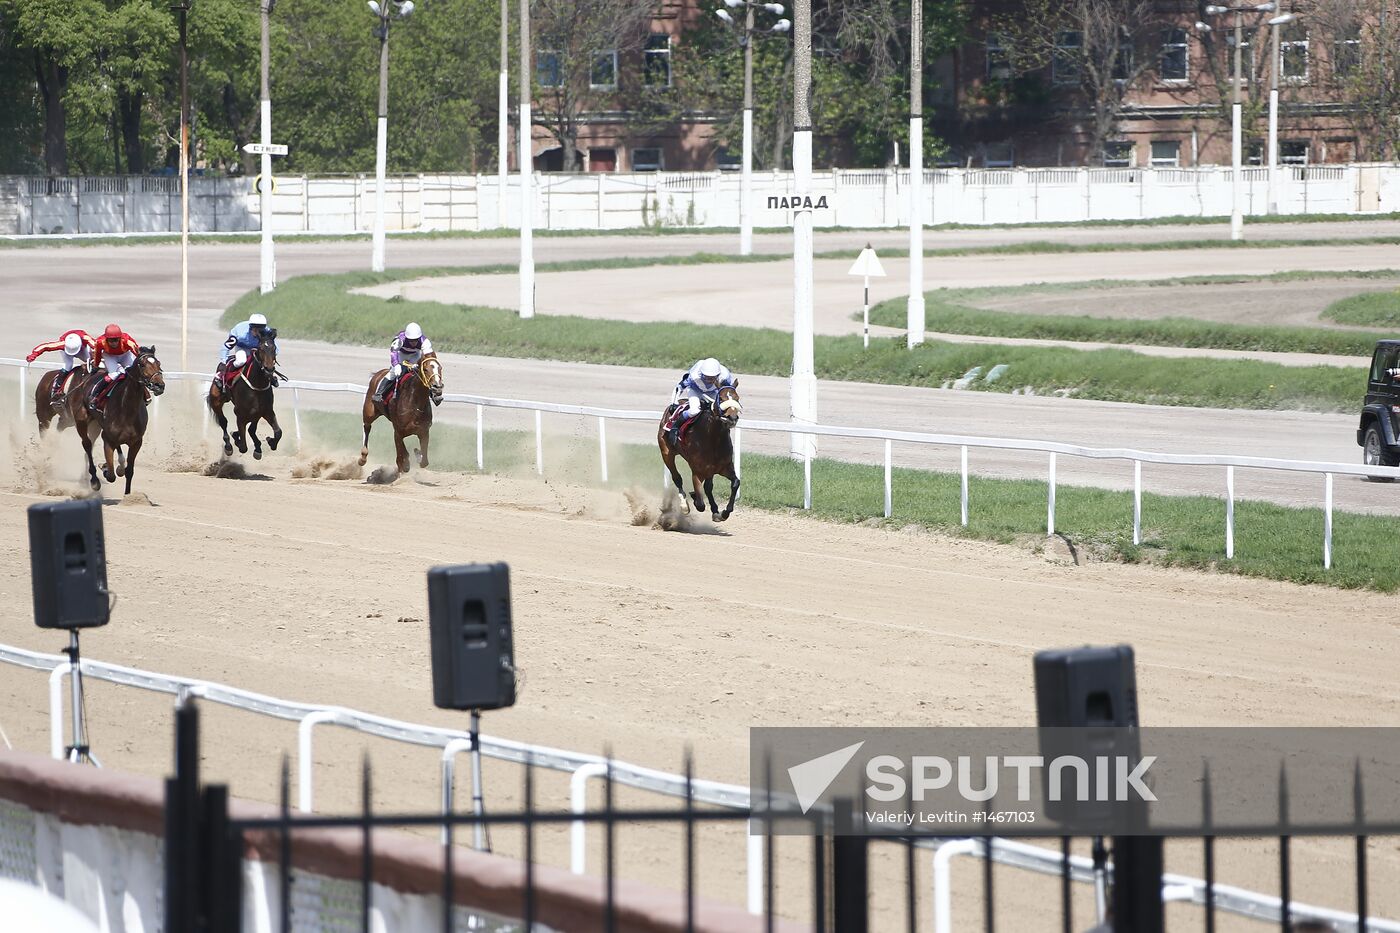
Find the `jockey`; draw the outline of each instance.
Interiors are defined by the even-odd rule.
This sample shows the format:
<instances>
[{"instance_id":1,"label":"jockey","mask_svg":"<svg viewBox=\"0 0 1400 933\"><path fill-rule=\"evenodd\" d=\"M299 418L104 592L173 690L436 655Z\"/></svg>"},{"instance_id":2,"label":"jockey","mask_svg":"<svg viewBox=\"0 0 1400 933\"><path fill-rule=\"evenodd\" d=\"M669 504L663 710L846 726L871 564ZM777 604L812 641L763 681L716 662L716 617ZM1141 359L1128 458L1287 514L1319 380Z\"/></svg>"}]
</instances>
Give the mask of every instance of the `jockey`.
<instances>
[{"instance_id":1,"label":"jockey","mask_svg":"<svg viewBox=\"0 0 1400 933\"><path fill-rule=\"evenodd\" d=\"M262 335L269 325L266 317L260 313L254 313L246 320L235 325L230 331L223 345L222 355L216 370L217 375L227 378L228 373L242 368L247 363L250 352L257 349ZM277 375L271 374L272 385L277 385ZM276 346L274 338L274 350ZM216 377L216 383L220 380Z\"/></svg>"},{"instance_id":2,"label":"jockey","mask_svg":"<svg viewBox=\"0 0 1400 933\"><path fill-rule=\"evenodd\" d=\"M675 387L672 404L677 405L667 429L667 441L674 448L678 442L680 429L685 422L699 414L703 403L714 404L721 389L727 387L737 388L737 378L715 358L706 358L695 363ZM684 399L685 405L679 404Z\"/></svg>"},{"instance_id":3,"label":"jockey","mask_svg":"<svg viewBox=\"0 0 1400 933\"><path fill-rule=\"evenodd\" d=\"M94 380L88 394L87 403L89 409L95 409L97 397L119 375L135 362L141 348L135 339L123 331L119 325L112 323L105 328L103 335L97 342L95 354L97 363L106 370L102 379Z\"/></svg>"},{"instance_id":4,"label":"jockey","mask_svg":"<svg viewBox=\"0 0 1400 933\"><path fill-rule=\"evenodd\" d=\"M65 374L80 364L85 366L91 362L96 345L95 339L81 329L72 329L64 333L56 340L37 345L26 357L26 363L32 363L39 355L57 350L63 350L59 361Z\"/></svg>"},{"instance_id":5,"label":"jockey","mask_svg":"<svg viewBox=\"0 0 1400 933\"><path fill-rule=\"evenodd\" d=\"M373 402L382 403L389 387L402 375L405 365L417 365L423 357L433 352L431 341L425 337L419 324L410 322L394 339L391 344L391 366L377 386L373 395Z\"/></svg>"}]
</instances>

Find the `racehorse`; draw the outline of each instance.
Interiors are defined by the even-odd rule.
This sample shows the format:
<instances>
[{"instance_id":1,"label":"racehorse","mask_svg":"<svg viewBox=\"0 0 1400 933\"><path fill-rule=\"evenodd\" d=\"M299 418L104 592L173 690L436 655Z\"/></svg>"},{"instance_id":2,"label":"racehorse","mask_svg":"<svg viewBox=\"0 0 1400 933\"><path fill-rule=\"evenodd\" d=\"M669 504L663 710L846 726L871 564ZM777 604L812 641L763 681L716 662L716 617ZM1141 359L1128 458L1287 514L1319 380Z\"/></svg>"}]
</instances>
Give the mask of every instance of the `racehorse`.
<instances>
[{"instance_id":1,"label":"racehorse","mask_svg":"<svg viewBox=\"0 0 1400 933\"><path fill-rule=\"evenodd\" d=\"M71 389L82 384L85 378L92 371L86 364L66 372L62 370L52 370L41 375L35 390L35 410L41 435L46 432L54 418L58 419L56 427L60 430L71 425L67 415L66 396ZM56 401L56 391L65 392L64 398Z\"/></svg>"},{"instance_id":2,"label":"racehorse","mask_svg":"<svg viewBox=\"0 0 1400 933\"><path fill-rule=\"evenodd\" d=\"M240 453L247 453L247 438L251 437L254 448L253 456L256 461L262 459L262 444L255 431L259 420L265 421L275 432L267 439L268 447L275 452L283 434L275 416L273 387L278 375L276 367L276 329L264 328L261 332L258 346L250 355L249 361L229 386L217 375L208 390L207 403L223 433L224 455L232 455L235 442ZM223 406L231 397L237 427L231 441Z\"/></svg>"},{"instance_id":3,"label":"racehorse","mask_svg":"<svg viewBox=\"0 0 1400 933\"><path fill-rule=\"evenodd\" d=\"M363 443L358 465L364 466L368 457L368 442L372 424L381 415L388 419L394 430L397 469L401 474L409 471L409 457L403 438L412 435L419 439L418 461L421 468L428 468L429 433L432 422L432 408L441 403L443 391L442 365L434 353L427 353L417 365L404 364L404 371L382 403L376 403L373 398L374 389L389 370L379 370L371 376L363 406Z\"/></svg>"},{"instance_id":4,"label":"racehorse","mask_svg":"<svg viewBox=\"0 0 1400 933\"><path fill-rule=\"evenodd\" d=\"M667 407L658 430L658 443L663 461L680 495L684 512L690 512L689 500L683 486L683 481L675 462L677 456L683 457L692 470L693 498L696 509L704 511L707 498L713 521L724 521L730 516L741 482L735 471L731 431L737 424L742 408L736 388L727 386L720 389L714 406L702 401L702 410L683 428L676 449L671 448L666 437L666 424L677 406L687 404L683 399ZM731 486L729 500L721 512L713 497L713 480L716 475L727 477Z\"/></svg>"},{"instance_id":5,"label":"racehorse","mask_svg":"<svg viewBox=\"0 0 1400 933\"><path fill-rule=\"evenodd\" d=\"M79 435L86 455L91 485L94 490L101 489L91 447L100 435L106 452L103 475L107 482L114 483L118 475L125 475L125 493L130 495L135 463L149 419L147 407L151 397L163 394L165 386L161 365L155 354L155 347L140 347L136 359L110 389L104 407L94 415L87 407L87 397L94 380L102 378L102 371L91 374L69 392L67 400L67 413ZM113 451L118 456L118 466L113 468Z\"/></svg>"}]
</instances>

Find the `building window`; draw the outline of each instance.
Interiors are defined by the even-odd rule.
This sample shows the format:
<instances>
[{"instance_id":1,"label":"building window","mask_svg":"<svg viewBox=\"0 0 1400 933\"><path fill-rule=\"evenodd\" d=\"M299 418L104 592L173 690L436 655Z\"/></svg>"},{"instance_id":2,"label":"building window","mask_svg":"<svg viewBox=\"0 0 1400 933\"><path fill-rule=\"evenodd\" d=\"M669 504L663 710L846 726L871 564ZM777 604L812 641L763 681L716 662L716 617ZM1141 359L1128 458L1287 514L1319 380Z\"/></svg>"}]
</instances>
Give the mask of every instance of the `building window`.
<instances>
[{"instance_id":1,"label":"building window","mask_svg":"<svg viewBox=\"0 0 1400 933\"><path fill-rule=\"evenodd\" d=\"M1104 167L1121 168L1132 167L1134 155L1134 144L1129 141L1109 141L1104 144L1103 159Z\"/></svg>"},{"instance_id":2,"label":"building window","mask_svg":"<svg viewBox=\"0 0 1400 933\"><path fill-rule=\"evenodd\" d=\"M1065 31L1057 35L1052 58L1052 82L1057 85L1066 85L1077 84L1080 78L1080 58L1082 46L1082 34L1076 31Z\"/></svg>"},{"instance_id":3,"label":"building window","mask_svg":"<svg viewBox=\"0 0 1400 933\"><path fill-rule=\"evenodd\" d=\"M631 152L631 167L633 171L660 171L663 167L661 148L633 148Z\"/></svg>"},{"instance_id":4,"label":"building window","mask_svg":"<svg viewBox=\"0 0 1400 933\"><path fill-rule=\"evenodd\" d=\"M986 39L986 77L991 80L1008 80L1011 76L1010 56L1002 36L996 33L990 33Z\"/></svg>"},{"instance_id":5,"label":"building window","mask_svg":"<svg viewBox=\"0 0 1400 933\"><path fill-rule=\"evenodd\" d=\"M595 53L593 57L590 72L590 88L595 89L615 89L617 85L617 65L618 59L616 50L606 50Z\"/></svg>"},{"instance_id":6,"label":"building window","mask_svg":"<svg viewBox=\"0 0 1400 933\"><path fill-rule=\"evenodd\" d=\"M1253 68L1253 47L1247 32L1241 44L1241 85L1248 85ZM1233 33L1226 36L1225 44L1227 56L1225 64L1225 76L1228 88L1233 80L1235 72L1235 46Z\"/></svg>"},{"instance_id":7,"label":"building window","mask_svg":"<svg viewBox=\"0 0 1400 933\"><path fill-rule=\"evenodd\" d=\"M1250 166L1261 166L1265 164L1265 144L1261 141L1255 140L1245 142L1242 147L1242 156L1244 164Z\"/></svg>"},{"instance_id":8,"label":"building window","mask_svg":"<svg viewBox=\"0 0 1400 933\"><path fill-rule=\"evenodd\" d=\"M1173 28L1164 31L1159 71L1159 80L1178 82L1188 80L1188 41L1185 29Z\"/></svg>"},{"instance_id":9,"label":"building window","mask_svg":"<svg viewBox=\"0 0 1400 933\"><path fill-rule=\"evenodd\" d=\"M983 146L983 164L985 168L1008 168L1014 166L1014 145L1010 142L1001 142L999 143L988 143Z\"/></svg>"},{"instance_id":10,"label":"building window","mask_svg":"<svg viewBox=\"0 0 1400 933\"><path fill-rule=\"evenodd\" d=\"M1180 140L1153 140L1151 144L1151 166L1156 167L1177 167L1180 163Z\"/></svg>"},{"instance_id":11,"label":"building window","mask_svg":"<svg viewBox=\"0 0 1400 933\"><path fill-rule=\"evenodd\" d=\"M732 152L723 146L716 150L716 165L719 170L724 171L739 171L742 167L742 163L741 152Z\"/></svg>"},{"instance_id":12,"label":"building window","mask_svg":"<svg viewBox=\"0 0 1400 933\"><path fill-rule=\"evenodd\" d=\"M588 171L593 172L616 172L616 151L612 148L590 148L588 152Z\"/></svg>"},{"instance_id":13,"label":"building window","mask_svg":"<svg viewBox=\"0 0 1400 933\"><path fill-rule=\"evenodd\" d=\"M557 88L563 85L559 51L541 50L536 53L536 80L542 88Z\"/></svg>"},{"instance_id":14,"label":"building window","mask_svg":"<svg viewBox=\"0 0 1400 933\"><path fill-rule=\"evenodd\" d=\"M645 85L657 87L670 87L672 83L670 36L666 34L649 35L644 53L643 67Z\"/></svg>"},{"instance_id":15,"label":"building window","mask_svg":"<svg viewBox=\"0 0 1400 933\"><path fill-rule=\"evenodd\" d=\"M1279 163L1289 165L1307 165L1309 161L1309 145L1307 141L1279 141Z\"/></svg>"},{"instance_id":16,"label":"building window","mask_svg":"<svg viewBox=\"0 0 1400 933\"><path fill-rule=\"evenodd\" d=\"M1304 82L1308 79L1309 56L1309 40L1307 32L1304 28L1291 24L1285 27L1280 38L1280 73L1284 78L1297 82Z\"/></svg>"},{"instance_id":17,"label":"building window","mask_svg":"<svg viewBox=\"0 0 1400 933\"><path fill-rule=\"evenodd\" d=\"M1339 78L1345 78L1351 75L1360 63L1360 40L1359 27L1352 27L1334 41L1332 64L1334 75Z\"/></svg>"}]
</instances>

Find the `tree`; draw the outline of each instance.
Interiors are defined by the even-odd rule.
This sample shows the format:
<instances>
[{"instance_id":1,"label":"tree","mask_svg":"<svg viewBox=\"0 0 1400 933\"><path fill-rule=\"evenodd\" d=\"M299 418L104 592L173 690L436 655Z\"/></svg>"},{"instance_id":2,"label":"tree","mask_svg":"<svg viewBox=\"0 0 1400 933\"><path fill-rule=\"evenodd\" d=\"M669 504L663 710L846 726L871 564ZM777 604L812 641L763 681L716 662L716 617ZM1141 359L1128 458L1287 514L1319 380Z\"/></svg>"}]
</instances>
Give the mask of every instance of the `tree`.
<instances>
[{"instance_id":1,"label":"tree","mask_svg":"<svg viewBox=\"0 0 1400 933\"><path fill-rule=\"evenodd\" d=\"M655 0L534 0L531 6L535 84L533 123L546 129L562 147L563 167L567 172L581 169L577 148L581 126L591 112L617 109L616 98L629 82L637 80L632 73L622 74L622 62L638 54L644 46L656 8Z\"/></svg>"},{"instance_id":2,"label":"tree","mask_svg":"<svg viewBox=\"0 0 1400 933\"><path fill-rule=\"evenodd\" d=\"M1014 15L998 20L996 30L1010 46L1012 67L1021 73L1049 69L1051 83L1073 94L1075 112L1087 116L1087 160L1102 162L1106 141L1118 132L1132 89L1159 66L1165 33L1175 22L1174 11L1154 0L1030 0Z\"/></svg>"},{"instance_id":3,"label":"tree","mask_svg":"<svg viewBox=\"0 0 1400 933\"><path fill-rule=\"evenodd\" d=\"M1331 93L1348 104L1358 132L1359 156L1376 161L1393 160L1400 152L1400 12L1385 10L1385 0L1318 0L1309 11L1309 18L1329 51L1329 67L1321 80Z\"/></svg>"}]
</instances>

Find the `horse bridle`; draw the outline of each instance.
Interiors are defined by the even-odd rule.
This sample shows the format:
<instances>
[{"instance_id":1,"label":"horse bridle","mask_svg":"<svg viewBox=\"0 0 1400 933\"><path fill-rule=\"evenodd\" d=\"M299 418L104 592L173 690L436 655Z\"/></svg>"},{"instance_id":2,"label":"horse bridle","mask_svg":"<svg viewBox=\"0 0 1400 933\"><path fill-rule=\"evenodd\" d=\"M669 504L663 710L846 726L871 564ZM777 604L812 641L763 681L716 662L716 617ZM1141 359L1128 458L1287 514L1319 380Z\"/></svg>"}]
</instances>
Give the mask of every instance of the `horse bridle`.
<instances>
[{"instance_id":1,"label":"horse bridle","mask_svg":"<svg viewBox=\"0 0 1400 933\"><path fill-rule=\"evenodd\" d=\"M146 376L141 367L142 362L147 359L156 366L156 373L160 374L160 365L153 353L142 353L128 370L137 369L135 381L149 396L153 395L158 396L162 394L165 386L155 383L153 378Z\"/></svg>"},{"instance_id":2,"label":"horse bridle","mask_svg":"<svg viewBox=\"0 0 1400 933\"><path fill-rule=\"evenodd\" d=\"M260 344L251 356L254 367L265 375L267 381L264 386L258 387L248 378L247 370L239 377L254 391L264 391L272 388L274 376L279 375L275 363L270 367L262 361L260 354L263 348Z\"/></svg>"}]
</instances>

